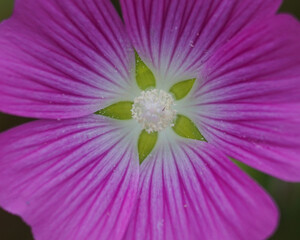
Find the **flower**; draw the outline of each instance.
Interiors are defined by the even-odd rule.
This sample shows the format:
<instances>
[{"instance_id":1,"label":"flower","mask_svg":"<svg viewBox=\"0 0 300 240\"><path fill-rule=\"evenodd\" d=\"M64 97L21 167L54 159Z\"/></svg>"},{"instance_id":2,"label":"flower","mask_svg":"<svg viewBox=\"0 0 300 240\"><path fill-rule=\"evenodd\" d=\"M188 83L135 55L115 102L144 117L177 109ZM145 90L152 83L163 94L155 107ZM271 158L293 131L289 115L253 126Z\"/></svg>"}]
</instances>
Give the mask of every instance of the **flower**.
<instances>
[{"instance_id":1,"label":"flower","mask_svg":"<svg viewBox=\"0 0 300 240\"><path fill-rule=\"evenodd\" d=\"M275 230L278 219L277 208L269 196L227 157L232 157L266 173L288 181L300 181L300 78L300 23L291 16L276 13L281 0L197 0L193 1L175 0L121 0L123 23L109 0L17 0L13 17L0 25L0 110L7 113L42 119L18 127L0 134L0 205L8 211L20 215L32 228L35 238L39 240L62 239L93 239L174 240L265 239Z\"/></svg>"}]
</instances>

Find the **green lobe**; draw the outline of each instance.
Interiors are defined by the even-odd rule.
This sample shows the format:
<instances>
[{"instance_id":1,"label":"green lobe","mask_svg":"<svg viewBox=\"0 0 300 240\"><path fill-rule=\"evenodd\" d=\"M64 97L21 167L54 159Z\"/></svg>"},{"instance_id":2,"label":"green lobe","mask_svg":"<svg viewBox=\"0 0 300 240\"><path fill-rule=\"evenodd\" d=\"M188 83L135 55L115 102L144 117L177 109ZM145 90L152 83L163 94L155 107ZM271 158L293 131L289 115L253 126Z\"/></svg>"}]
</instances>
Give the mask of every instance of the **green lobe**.
<instances>
[{"instance_id":1,"label":"green lobe","mask_svg":"<svg viewBox=\"0 0 300 240\"><path fill-rule=\"evenodd\" d=\"M177 118L174 126L173 129L179 136L186 138L194 139L202 141L206 141L206 140L202 135L194 123L188 118L182 115L177 115Z\"/></svg>"},{"instance_id":2,"label":"green lobe","mask_svg":"<svg viewBox=\"0 0 300 240\"><path fill-rule=\"evenodd\" d=\"M174 85L170 88L169 92L173 93L174 96L176 100L179 100L183 98L189 93L193 86L196 79L194 78L195 79L191 79L179 82Z\"/></svg>"},{"instance_id":3,"label":"green lobe","mask_svg":"<svg viewBox=\"0 0 300 240\"><path fill-rule=\"evenodd\" d=\"M158 134L157 132L149 133L144 130L143 130L140 135L138 141L138 151L140 163L142 163L145 159L151 152L155 146L156 143L158 138Z\"/></svg>"},{"instance_id":4,"label":"green lobe","mask_svg":"<svg viewBox=\"0 0 300 240\"><path fill-rule=\"evenodd\" d=\"M141 59L137 53L136 54L136 77L137 85L138 85L140 89L145 90L151 87L155 87L156 85L156 81L154 76L152 72Z\"/></svg>"},{"instance_id":5,"label":"green lobe","mask_svg":"<svg viewBox=\"0 0 300 240\"><path fill-rule=\"evenodd\" d=\"M123 101L111 105L107 107L96 112L95 114L97 114L112 118L122 120L128 120L132 118L132 114L131 111L133 103L134 102L127 101Z\"/></svg>"}]
</instances>

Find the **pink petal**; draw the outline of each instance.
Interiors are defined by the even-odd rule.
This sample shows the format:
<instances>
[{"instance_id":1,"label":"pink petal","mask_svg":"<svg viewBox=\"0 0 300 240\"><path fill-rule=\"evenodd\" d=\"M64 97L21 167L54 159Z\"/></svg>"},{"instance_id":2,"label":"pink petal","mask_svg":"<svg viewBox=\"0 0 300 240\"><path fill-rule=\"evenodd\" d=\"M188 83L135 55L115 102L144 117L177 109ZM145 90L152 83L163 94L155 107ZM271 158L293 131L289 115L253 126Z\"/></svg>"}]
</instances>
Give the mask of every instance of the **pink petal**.
<instances>
[{"instance_id":1,"label":"pink petal","mask_svg":"<svg viewBox=\"0 0 300 240\"><path fill-rule=\"evenodd\" d=\"M141 1L137 0L121 0L124 19L133 44L135 48L141 56L156 73L158 78L163 82L162 85L172 85L175 81L184 80L190 77L196 77L204 61L217 49L224 44L247 25L258 22L262 19L274 15L282 0L209 0L145 0Z\"/></svg>"},{"instance_id":2,"label":"pink petal","mask_svg":"<svg viewBox=\"0 0 300 240\"><path fill-rule=\"evenodd\" d=\"M217 52L204 67L204 81L192 98L197 102L197 106L185 106L195 109L194 118L208 142L213 143L228 155L244 162L255 168L285 180L294 181L300 181L300 51L300 25L298 21L287 15L281 15L244 30Z\"/></svg>"},{"instance_id":3,"label":"pink petal","mask_svg":"<svg viewBox=\"0 0 300 240\"><path fill-rule=\"evenodd\" d=\"M0 110L8 113L25 116L41 118L71 118L90 114L114 102L127 97L130 93L130 89L135 82L131 80L131 69L134 62L134 54L131 47L122 22L109 0L82 0L78 1L70 0L59 1L55 0L17 0L13 17L0 25Z\"/></svg>"},{"instance_id":4,"label":"pink petal","mask_svg":"<svg viewBox=\"0 0 300 240\"><path fill-rule=\"evenodd\" d=\"M106 239L118 240L122 238L127 226L135 202L138 185L138 160L135 156L135 145L126 137L127 131L122 131L109 120L97 115L74 120L53 121L49 120L32 122L0 134L0 205L7 210L21 216L32 228L36 240L46 240L87 239L91 240Z\"/></svg>"},{"instance_id":5,"label":"pink petal","mask_svg":"<svg viewBox=\"0 0 300 240\"><path fill-rule=\"evenodd\" d=\"M193 240L257 240L266 239L274 230L277 224L278 216L277 209L270 197L253 181L222 154L211 145L197 141L190 141L189 143L179 142L179 145L174 145L162 147L147 160L142 165L140 177L139 196L136 210L131 220L125 240L180 240L184 239Z\"/></svg>"}]
</instances>

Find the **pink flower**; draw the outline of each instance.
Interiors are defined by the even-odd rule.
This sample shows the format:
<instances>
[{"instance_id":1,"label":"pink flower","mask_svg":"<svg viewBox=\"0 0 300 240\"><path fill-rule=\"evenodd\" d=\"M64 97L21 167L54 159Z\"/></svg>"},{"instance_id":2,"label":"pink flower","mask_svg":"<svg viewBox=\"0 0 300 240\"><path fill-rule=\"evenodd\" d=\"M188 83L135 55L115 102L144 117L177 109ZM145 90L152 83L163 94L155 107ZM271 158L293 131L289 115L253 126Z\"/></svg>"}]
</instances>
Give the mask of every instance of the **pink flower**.
<instances>
[{"instance_id":1,"label":"pink flower","mask_svg":"<svg viewBox=\"0 0 300 240\"><path fill-rule=\"evenodd\" d=\"M183 240L254 240L265 239L274 232L278 220L278 211L270 197L252 180L232 163L228 156L237 159L259 170L288 181L300 181L300 24L293 17L276 13L282 0L121 0L124 25L109 0L17 0L13 17L0 25L0 110L7 113L41 119L0 134L0 205L8 211L19 215L30 225L37 240L107 240ZM155 75L156 90L146 97L141 92L135 80L135 50ZM180 137L172 130L173 118L177 113L188 117L197 127L207 142ZM137 110L132 109L134 118L130 120L118 120L94 114L101 109L121 101L135 101ZM138 140L142 126L148 131L158 132L158 140L150 154L139 165ZM192 78L197 78L190 92L173 107L167 91L176 83ZM157 113L162 103L167 107Z\"/></svg>"}]
</instances>

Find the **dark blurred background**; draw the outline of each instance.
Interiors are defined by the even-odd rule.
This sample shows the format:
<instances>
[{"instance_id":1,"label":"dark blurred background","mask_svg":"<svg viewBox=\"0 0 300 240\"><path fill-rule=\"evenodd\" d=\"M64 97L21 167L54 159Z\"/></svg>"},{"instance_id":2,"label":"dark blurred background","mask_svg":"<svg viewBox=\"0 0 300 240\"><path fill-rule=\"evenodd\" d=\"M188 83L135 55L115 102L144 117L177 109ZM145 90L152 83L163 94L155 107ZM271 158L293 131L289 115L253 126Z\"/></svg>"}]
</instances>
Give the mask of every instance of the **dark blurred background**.
<instances>
[{"instance_id":1,"label":"dark blurred background","mask_svg":"<svg viewBox=\"0 0 300 240\"><path fill-rule=\"evenodd\" d=\"M275 234L270 240L300 240L300 183L287 183L263 174L243 165L242 167L263 186L273 197L279 206L281 213L281 217L280 224ZM17 216L11 215L0 208L0 240L33 240L30 228ZM5 130L29 121L30 119L21 118L0 113L0 132L6 131ZM290 13L300 19L300 0L285 0L280 11ZM13 0L0 0L0 21L7 18L11 15L13 8ZM115 2L118 0L112 0ZM254 222L257 219L253 219Z\"/></svg>"}]
</instances>

